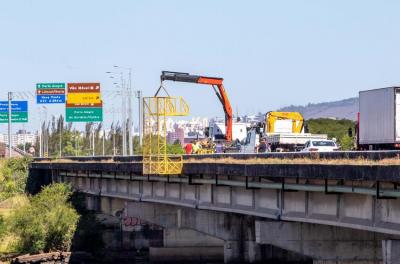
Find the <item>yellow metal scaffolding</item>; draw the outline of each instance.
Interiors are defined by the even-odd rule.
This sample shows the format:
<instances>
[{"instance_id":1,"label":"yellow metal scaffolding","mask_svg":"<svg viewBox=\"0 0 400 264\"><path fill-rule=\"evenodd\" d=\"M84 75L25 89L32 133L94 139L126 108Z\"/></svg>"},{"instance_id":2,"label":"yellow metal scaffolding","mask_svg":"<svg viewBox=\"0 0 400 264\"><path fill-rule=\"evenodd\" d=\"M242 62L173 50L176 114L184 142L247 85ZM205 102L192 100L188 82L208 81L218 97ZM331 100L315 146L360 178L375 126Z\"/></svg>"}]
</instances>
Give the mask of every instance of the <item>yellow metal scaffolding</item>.
<instances>
[{"instance_id":1,"label":"yellow metal scaffolding","mask_svg":"<svg viewBox=\"0 0 400 264\"><path fill-rule=\"evenodd\" d=\"M189 108L186 102L180 97L160 97L144 97L143 100L143 174L148 175L158 174L167 175L181 174L183 165L183 160L182 155L174 155L168 154L167 147L167 117L185 116L189 114Z\"/></svg>"}]
</instances>

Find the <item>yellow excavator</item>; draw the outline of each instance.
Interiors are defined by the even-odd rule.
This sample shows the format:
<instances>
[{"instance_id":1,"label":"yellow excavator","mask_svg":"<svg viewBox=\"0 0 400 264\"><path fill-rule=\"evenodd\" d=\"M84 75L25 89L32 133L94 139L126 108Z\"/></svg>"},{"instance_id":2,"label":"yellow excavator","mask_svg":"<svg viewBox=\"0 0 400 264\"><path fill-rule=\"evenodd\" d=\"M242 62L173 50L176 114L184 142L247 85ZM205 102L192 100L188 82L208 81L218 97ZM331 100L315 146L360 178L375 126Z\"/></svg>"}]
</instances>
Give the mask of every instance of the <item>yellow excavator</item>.
<instances>
[{"instance_id":1,"label":"yellow excavator","mask_svg":"<svg viewBox=\"0 0 400 264\"><path fill-rule=\"evenodd\" d=\"M291 120L292 122L292 129L291 133L301 133L303 132L304 124L304 119L302 115L298 112L283 112L271 111L266 113L265 120L265 126L264 131L267 133L276 133L276 124L278 120Z\"/></svg>"}]
</instances>

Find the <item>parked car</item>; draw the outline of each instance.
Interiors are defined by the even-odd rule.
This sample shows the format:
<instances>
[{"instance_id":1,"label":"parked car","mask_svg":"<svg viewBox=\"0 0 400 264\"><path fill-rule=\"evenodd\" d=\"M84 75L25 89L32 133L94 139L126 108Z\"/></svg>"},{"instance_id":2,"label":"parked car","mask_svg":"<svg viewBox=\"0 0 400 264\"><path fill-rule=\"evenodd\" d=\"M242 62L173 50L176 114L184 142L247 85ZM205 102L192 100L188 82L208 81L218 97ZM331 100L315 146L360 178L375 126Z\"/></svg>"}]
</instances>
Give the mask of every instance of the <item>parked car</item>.
<instances>
[{"instance_id":1,"label":"parked car","mask_svg":"<svg viewBox=\"0 0 400 264\"><path fill-rule=\"evenodd\" d=\"M320 152L326 152L335 151L339 150L339 148L333 140L310 140L305 143L304 149L302 149L302 151L307 152L313 152L311 151Z\"/></svg>"}]
</instances>

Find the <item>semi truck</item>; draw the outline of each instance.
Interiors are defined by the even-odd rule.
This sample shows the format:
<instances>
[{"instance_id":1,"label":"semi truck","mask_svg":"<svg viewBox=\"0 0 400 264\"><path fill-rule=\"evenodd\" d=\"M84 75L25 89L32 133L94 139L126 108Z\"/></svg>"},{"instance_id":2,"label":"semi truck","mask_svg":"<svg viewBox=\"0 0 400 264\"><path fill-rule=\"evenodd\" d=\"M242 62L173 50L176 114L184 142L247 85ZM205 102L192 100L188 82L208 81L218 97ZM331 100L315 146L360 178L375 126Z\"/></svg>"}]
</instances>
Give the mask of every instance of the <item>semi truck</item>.
<instances>
[{"instance_id":1,"label":"semi truck","mask_svg":"<svg viewBox=\"0 0 400 264\"><path fill-rule=\"evenodd\" d=\"M359 107L358 120L356 128L357 144L357 149L362 150L391 150L400 149L400 87L391 87L362 91L359 92Z\"/></svg>"}]
</instances>

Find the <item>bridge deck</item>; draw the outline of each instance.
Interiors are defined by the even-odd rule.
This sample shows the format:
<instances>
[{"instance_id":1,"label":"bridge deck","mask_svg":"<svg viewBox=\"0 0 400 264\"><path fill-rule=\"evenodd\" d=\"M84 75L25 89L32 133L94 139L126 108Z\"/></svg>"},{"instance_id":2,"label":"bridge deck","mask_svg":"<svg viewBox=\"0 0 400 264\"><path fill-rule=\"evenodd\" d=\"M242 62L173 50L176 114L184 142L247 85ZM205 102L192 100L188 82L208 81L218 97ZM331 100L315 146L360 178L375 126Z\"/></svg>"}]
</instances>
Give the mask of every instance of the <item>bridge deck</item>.
<instances>
[{"instance_id":1,"label":"bridge deck","mask_svg":"<svg viewBox=\"0 0 400 264\"><path fill-rule=\"evenodd\" d=\"M229 154L209 155L186 155L182 175L187 176L220 175L231 176L286 178L319 179L365 181L383 181L400 182L400 152L396 151L382 152L350 152L316 153L273 153L258 155ZM111 172L121 172L136 175L142 175L141 155L130 157L73 157L61 160L53 159L36 159L30 166L34 169L50 169L75 171L80 170Z\"/></svg>"}]
</instances>

